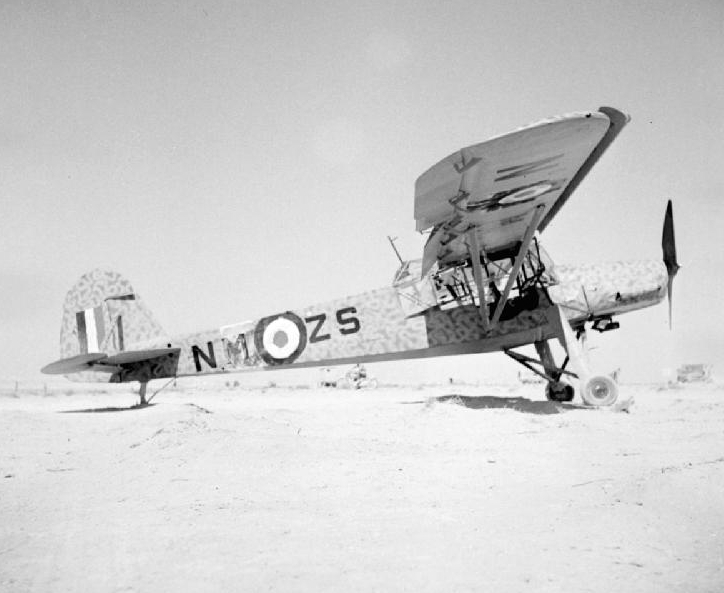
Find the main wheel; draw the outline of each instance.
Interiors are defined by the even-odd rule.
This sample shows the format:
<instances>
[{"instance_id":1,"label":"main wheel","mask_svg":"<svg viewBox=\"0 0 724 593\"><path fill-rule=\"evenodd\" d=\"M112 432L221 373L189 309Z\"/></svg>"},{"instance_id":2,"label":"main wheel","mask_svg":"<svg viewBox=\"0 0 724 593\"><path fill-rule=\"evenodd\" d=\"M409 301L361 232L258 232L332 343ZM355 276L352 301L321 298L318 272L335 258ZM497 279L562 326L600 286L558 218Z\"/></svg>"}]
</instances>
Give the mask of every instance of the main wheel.
<instances>
[{"instance_id":1,"label":"main wheel","mask_svg":"<svg viewBox=\"0 0 724 593\"><path fill-rule=\"evenodd\" d=\"M584 386L582 392L582 397L585 403L592 406L609 406L616 402L618 395L618 386L612 378L607 376L593 376Z\"/></svg>"},{"instance_id":2,"label":"main wheel","mask_svg":"<svg viewBox=\"0 0 724 593\"><path fill-rule=\"evenodd\" d=\"M565 382L559 381L554 383L548 383L546 387L546 397L549 401L564 402L569 402L573 400L575 393L573 386Z\"/></svg>"}]
</instances>

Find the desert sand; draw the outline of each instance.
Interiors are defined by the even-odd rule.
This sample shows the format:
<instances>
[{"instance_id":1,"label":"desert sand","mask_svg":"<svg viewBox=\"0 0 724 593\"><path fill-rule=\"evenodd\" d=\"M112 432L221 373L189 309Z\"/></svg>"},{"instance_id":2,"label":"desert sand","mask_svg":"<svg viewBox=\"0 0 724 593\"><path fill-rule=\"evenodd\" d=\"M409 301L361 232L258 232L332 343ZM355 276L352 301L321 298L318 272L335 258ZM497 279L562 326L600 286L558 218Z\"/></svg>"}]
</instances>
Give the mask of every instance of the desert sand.
<instances>
[{"instance_id":1,"label":"desert sand","mask_svg":"<svg viewBox=\"0 0 724 593\"><path fill-rule=\"evenodd\" d=\"M227 387L220 384L186 384L161 392L147 409L125 409L137 401L130 387L78 387L68 382L67 387L29 391L5 389L0 404L0 591L589 591L721 591L724 586L724 386L710 385L667 388L624 384L622 396L636 399L628 411L596 410L544 401L541 385L447 385L360 390Z\"/></svg>"}]
</instances>

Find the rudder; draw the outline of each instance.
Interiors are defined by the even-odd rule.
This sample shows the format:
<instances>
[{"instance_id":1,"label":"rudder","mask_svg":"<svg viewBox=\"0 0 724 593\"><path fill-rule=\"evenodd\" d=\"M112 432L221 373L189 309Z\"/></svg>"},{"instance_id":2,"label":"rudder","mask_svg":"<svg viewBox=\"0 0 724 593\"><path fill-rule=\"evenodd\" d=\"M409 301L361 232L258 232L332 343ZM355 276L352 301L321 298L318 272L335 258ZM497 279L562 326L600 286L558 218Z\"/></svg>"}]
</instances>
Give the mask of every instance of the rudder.
<instances>
[{"instance_id":1,"label":"rudder","mask_svg":"<svg viewBox=\"0 0 724 593\"><path fill-rule=\"evenodd\" d=\"M62 359L83 354L98 352L110 354L124 351L132 344L137 344L164 335L163 330L150 311L144 304L129 282L119 274L111 270L95 269L83 275L67 294L64 302L60 341L60 354Z\"/></svg>"}]
</instances>

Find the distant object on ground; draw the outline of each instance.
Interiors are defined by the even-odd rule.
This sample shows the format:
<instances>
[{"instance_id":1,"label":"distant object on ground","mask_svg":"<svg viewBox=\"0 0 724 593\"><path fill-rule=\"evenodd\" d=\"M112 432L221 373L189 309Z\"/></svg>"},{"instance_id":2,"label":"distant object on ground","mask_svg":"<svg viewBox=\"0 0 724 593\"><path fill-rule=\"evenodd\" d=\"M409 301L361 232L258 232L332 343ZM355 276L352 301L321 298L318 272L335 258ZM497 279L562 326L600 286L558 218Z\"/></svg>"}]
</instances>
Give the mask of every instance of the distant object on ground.
<instances>
[{"instance_id":1,"label":"distant object on ground","mask_svg":"<svg viewBox=\"0 0 724 593\"><path fill-rule=\"evenodd\" d=\"M529 384L540 384L544 383L544 379L540 376L531 371L522 371L522 370L518 372L518 378L519 382L526 385Z\"/></svg>"},{"instance_id":2,"label":"distant object on ground","mask_svg":"<svg viewBox=\"0 0 724 593\"><path fill-rule=\"evenodd\" d=\"M377 379L368 375L366 368L362 365L357 364L340 377L335 377L330 368L326 368L322 369L322 377L319 383L320 387L329 387L355 389L375 389L378 385Z\"/></svg>"},{"instance_id":3,"label":"distant object on ground","mask_svg":"<svg viewBox=\"0 0 724 593\"><path fill-rule=\"evenodd\" d=\"M683 383L712 382L711 372L712 370L712 365L702 364L698 363L696 364L684 364L678 367L677 372L677 382Z\"/></svg>"}]
</instances>

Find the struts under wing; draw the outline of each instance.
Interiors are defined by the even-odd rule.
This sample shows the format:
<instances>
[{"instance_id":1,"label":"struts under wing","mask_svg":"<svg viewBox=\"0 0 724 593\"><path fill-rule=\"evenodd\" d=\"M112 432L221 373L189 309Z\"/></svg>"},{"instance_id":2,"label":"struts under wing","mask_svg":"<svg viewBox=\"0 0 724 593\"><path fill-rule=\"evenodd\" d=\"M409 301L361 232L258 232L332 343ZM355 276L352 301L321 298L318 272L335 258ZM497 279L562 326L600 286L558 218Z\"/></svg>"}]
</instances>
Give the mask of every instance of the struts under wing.
<instances>
[{"instance_id":1,"label":"struts under wing","mask_svg":"<svg viewBox=\"0 0 724 593\"><path fill-rule=\"evenodd\" d=\"M436 265L439 272L466 265L472 268L481 316L486 327L494 327L510 307L509 299L516 288L518 299L537 298L531 289L541 284L544 267L535 233L545 228L628 121L628 117L617 109L602 107L596 112L578 113L549 119L453 153L429 169L417 179L415 189L415 215L418 231L433 227L424 249L421 274L423 278Z\"/></svg>"},{"instance_id":2,"label":"struts under wing","mask_svg":"<svg viewBox=\"0 0 724 593\"><path fill-rule=\"evenodd\" d=\"M545 327L539 327L540 335L533 340L550 387L565 390L563 402L572 397L569 387L559 381L567 363L571 363L581 383L584 400L597 404L613 402L617 396L616 388L607 377L592 377L564 310L550 299L547 288L553 278L553 270L537 240L537 233L547 226L630 119L614 108L602 107L596 112L578 113L546 120L482 143L464 148L448 156L420 176L415 185L415 215L418 231L431 230L423 255L422 278L432 271L437 284L445 283L460 270L471 269L477 294L474 298L485 333L491 336L506 319L524 319L526 311L545 310L552 314ZM561 368L554 364L546 337L552 333L561 341L568 353ZM522 355L503 348L513 358L521 362ZM449 290L456 292L452 282Z\"/></svg>"}]
</instances>

